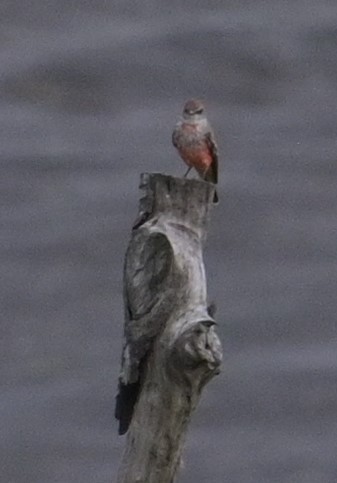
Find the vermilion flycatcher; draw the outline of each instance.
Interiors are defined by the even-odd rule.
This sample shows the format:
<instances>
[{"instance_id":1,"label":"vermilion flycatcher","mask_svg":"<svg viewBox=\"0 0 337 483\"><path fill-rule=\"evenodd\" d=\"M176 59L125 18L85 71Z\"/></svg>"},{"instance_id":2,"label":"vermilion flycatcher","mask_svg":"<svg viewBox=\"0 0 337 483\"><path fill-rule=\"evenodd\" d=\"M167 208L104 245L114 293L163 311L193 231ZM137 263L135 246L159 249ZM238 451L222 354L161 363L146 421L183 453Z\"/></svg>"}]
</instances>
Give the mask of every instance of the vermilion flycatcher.
<instances>
[{"instance_id":1,"label":"vermilion flycatcher","mask_svg":"<svg viewBox=\"0 0 337 483\"><path fill-rule=\"evenodd\" d=\"M185 178L191 169L195 168L201 178L216 185L218 181L218 159L217 146L214 137L213 131L204 113L204 107L201 101L192 99L186 102L183 111L183 118L177 123L173 132L172 139L173 144L177 149L181 157L189 167L184 176ZM213 200L217 204L218 198L216 191Z\"/></svg>"}]
</instances>

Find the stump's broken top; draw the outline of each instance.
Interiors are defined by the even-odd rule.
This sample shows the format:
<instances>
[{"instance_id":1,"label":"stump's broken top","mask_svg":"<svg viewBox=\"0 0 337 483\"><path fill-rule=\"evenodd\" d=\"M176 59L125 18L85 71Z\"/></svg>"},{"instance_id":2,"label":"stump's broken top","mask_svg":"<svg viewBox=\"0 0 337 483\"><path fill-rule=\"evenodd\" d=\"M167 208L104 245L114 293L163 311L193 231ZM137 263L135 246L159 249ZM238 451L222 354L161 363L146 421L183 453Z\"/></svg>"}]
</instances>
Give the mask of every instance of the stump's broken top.
<instances>
[{"instance_id":1,"label":"stump's broken top","mask_svg":"<svg viewBox=\"0 0 337 483\"><path fill-rule=\"evenodd\" d=\"M125 337L116 409L120 434L128 431L126 447L117 483L172 483L180 458L184 436L191 413L196 406L203 386L218 372L222 357L221 344L215 332L215 323L208 311L205 273L202 252L210 210L213 206L214 186L203 181L182 179L158 174L143 174L141 180L141 188L146 192L140 203L140 212L134 227L126 255L124 273Z\"/></svg>"}]
</instances>

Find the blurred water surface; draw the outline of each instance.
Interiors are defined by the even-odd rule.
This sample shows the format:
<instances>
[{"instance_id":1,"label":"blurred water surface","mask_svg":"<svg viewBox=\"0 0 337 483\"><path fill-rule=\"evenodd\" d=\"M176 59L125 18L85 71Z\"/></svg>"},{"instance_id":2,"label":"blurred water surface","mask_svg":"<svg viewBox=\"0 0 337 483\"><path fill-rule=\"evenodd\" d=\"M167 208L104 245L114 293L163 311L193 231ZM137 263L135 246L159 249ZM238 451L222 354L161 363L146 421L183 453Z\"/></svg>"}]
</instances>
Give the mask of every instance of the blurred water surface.
<instances>
[{"instance_id":1,"label":"blurred water surface","mask_svg":"<svg viewBox=\"0 0 337 483\"><path fill-rule=\"evenodd\" d=\"M2 0L0 7L0 118L1 310L0 341L1 483L107 483L114 480L125 441L116 434L113 410L119 364L123 318L121 291L123 257L137 208L139 173L153 170L180 176L185 170L170 143L171 130L184 101L193 95L204 99L217 134L221 156L220 188L221 204L215 209L205 254L210 298L217 301L219 328L225 351L224 371L208 386L191 424L185 451L185 465L177 480L182 483L335 483L337 479L337 342L336 338L337 286L336 106L337 84L337 3L326 0L180 2L163 0L131 1Z\"/></svg>"}]
</instances>

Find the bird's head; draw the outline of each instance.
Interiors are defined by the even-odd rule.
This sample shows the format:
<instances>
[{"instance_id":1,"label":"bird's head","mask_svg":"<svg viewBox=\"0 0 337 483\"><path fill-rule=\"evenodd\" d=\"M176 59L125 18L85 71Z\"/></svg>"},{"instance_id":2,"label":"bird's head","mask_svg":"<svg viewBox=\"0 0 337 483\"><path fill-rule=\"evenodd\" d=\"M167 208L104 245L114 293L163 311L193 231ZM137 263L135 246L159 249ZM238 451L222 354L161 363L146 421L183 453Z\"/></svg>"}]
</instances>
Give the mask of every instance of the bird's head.
<instances>
[{"instance_id":1,"label":"bird's head","mask_svg":"<svg viewBox=\"0 0 337 483\"><path fill-rule=\"evenodd\" d=\"M203 118L204 111L204 107L203 103L199 100L191 99L186 102L184 106L183 113L183 118L187 120L193 120Z\"/></svg>"}]
</instances>

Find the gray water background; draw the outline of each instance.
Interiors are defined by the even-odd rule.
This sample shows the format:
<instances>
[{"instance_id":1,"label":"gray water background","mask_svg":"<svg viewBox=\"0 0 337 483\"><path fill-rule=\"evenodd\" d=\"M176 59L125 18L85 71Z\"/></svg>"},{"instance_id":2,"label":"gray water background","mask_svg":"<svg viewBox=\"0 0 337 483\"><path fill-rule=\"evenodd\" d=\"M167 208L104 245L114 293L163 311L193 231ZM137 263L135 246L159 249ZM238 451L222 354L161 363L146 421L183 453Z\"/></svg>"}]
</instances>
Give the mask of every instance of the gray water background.
<instances>
[{"instance_id":1,"label":"gray water background","mask_svg":"<svg viewBox=\"0 0 337 483\"><path fill-rule=\"evenodd\" d=\"M325 0L261 1L129 1L1 0L0 8L0 218L1 222L0 429L0 483L106 483L114 481L125 440L118 436L113 410L119 366L123 317L121 290L123 258L138 205L140 172L151 171L181 176L185 169L170 143L171 131L185 99L195 96L204 99L217 135L220 153L220 206L214 210L205 255L210 299L217 301L219 328L225 355L222 374L207 386L190 426L179 483L337 483L337 344L336 333L337 291L337 127L337 2Z\"/></svg>"}]
</instances>

